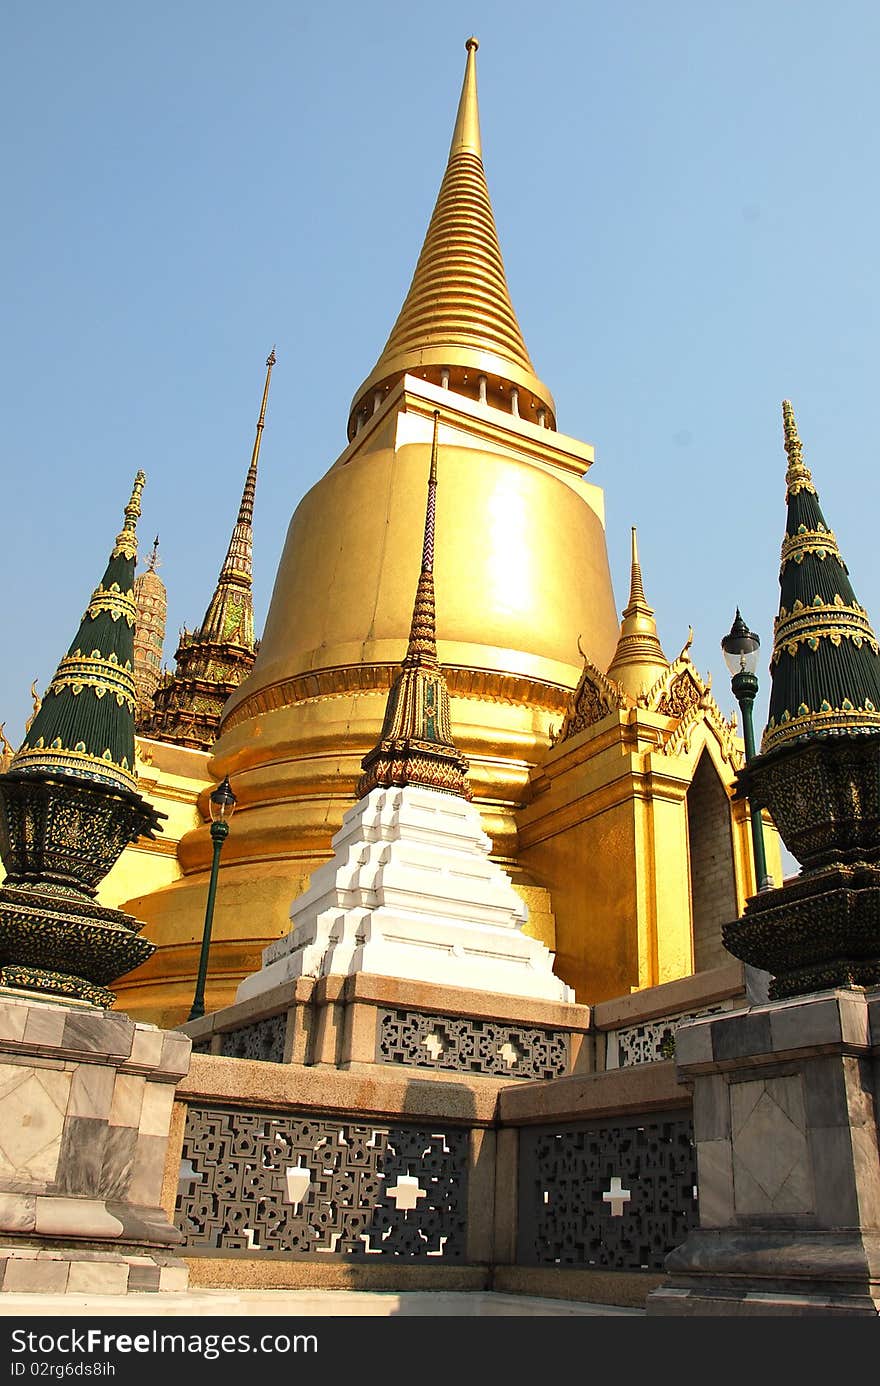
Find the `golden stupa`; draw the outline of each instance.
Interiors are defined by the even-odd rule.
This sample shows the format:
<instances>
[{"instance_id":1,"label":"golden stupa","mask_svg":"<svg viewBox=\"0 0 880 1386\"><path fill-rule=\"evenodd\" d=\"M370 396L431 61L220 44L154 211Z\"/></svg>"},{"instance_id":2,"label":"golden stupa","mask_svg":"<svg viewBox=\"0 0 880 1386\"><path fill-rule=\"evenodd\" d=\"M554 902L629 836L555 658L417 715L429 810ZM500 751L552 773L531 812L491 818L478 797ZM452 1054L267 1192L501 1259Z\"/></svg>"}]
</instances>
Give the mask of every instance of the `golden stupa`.
<instances>
[{"instance_id":1,"label":"golden stupa","mask_svg":"<svg viewBox=\"0 0 880 1386\"><path fill-rule=\"evenodd\" d=\"M409 291L382 353L351 401L346 448L300 503L291 521L256 663L226 705L209 768L213 783L229 775L238 801L220 872L207 993L208 1009L230 1003L239 980L259 966L264 944L287 931L289 906L330 852L330 841L354 796L363 758L377 740L390 687L407 644L414 577L418 574L425 487L436 411L444 479L437 518L436 565L438 654L447 677L456 744L470 763L470 785L496 852L530 907L528 931L556 946L552 871L547 875L533 837L529 863L520 853L518 813L541 791L540 768L582 682L584 664L603 672L635 641L645 670L669 669L656 637L646 654L642 582L625 615L633 630L619 628L607 559L602 491L584 478L593 461L593 448L557 431L554 398L535 373L509 294L482 161L476 78L476 38L471 40L447 167ZM176 852L180 878L127 901L159 949L149 962L119 983L119 1004L133 1016L175 1025L189 1011L202 931L212 844L205 824L183 835ZM650 974L628 965L602 973L605 996L643 984ZM672 972L693 970L693 951L678 945ZM727 745L715 768L732 783L732 750ZM586 998L588 967L578 965L571 980ZM736 854L738 877L746 871L743 846ZM565 868L575 877L590 869L586 863Z\"/></svg>"}]
</instances>

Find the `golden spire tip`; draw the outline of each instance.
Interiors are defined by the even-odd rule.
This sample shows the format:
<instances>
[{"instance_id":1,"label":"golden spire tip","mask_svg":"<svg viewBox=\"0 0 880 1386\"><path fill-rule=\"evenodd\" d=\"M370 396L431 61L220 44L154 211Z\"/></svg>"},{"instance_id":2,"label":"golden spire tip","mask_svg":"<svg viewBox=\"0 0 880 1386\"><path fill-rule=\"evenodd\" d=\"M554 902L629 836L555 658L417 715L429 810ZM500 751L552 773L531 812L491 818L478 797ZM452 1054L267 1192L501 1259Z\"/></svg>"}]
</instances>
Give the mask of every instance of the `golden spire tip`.
<instances>
[{"instance_id":1,"label":"golden spire tip","mask_svg":"<svg viewBox=\"0 0 880 1386\"><path fill-rule=\"evenodd\" d=\"M467 51L476 51L479 47L479 40L473 35L466 40L465 46Z\"/></svg>"},{"instance_id":2,"label":"golden spire tip","mask_svg":"<svg viewBox=\"0 0 880 1386\"><path fill-rule=\"evenodd\" d=\"M121 554L128 558L136 557L137 548L135 534L137 521L141 513L140 497L146 481L145 473L139 469L135 477L130 499L124 509L124 521L122 529L116 537L116 541L110 557L115 557Z\"/></svg>"},{"instance_id":3,"label":"golden spire tip","mask_svg":"<svg viewBox=\"0 0 880 1386\"><path fill-rule=\"evenodd\" d=\"M640 606L650 611L644 591L639 559L637 540L637 527L631 526L631 575L630 598L626 611L631 611Z\"/></svg>"},{"instance_id":4,"label":"golden spire tip","mask_svg":"<svg viewBox=\"0 0 880 1386\"><path fill-rule=\"evenodd\" d=\"M476 51L478 47L478 40L472 36L466 42L467 58L465 72L455 126L449 156L450 160L456 155L463 153L471 153L482 159L476 76Z\"/></svg>"},{"instance_id":5,"label":"golden spire tip","mask_svg":"<svg viewBox=\"0 0 880 1386\"><path fill-rule=\"evenodd\" d=\"M134 482L130 499L125 508L125 518L124 529L133 530L137 519L141 514L140 497L146 481L145 472L138 470Z\"/></svg>"},{"instance_id":6,"label":"golden spire tip","mask_svg":"<svg viewBox=\"0 0 880 1386\"><path fill-rule=\"evenodd\" d=\"M273 367L276 363L275 345L274 343L270 353L266 361L266 367Z\"/></svg>"},{"instance_id":7,"label":"golden spire tip","mask_svg":"<svg viewBox=\"0 0 880 1386\"><path fill-rule=\"evenodd\" d=\"M791 401L786 399L782 403L784 446L788 459L786 475L786 484L789 491L794 492L804 487L814 492L811 473L802 460L802 445L799 435Z\"/></svg>"}]
</instances>

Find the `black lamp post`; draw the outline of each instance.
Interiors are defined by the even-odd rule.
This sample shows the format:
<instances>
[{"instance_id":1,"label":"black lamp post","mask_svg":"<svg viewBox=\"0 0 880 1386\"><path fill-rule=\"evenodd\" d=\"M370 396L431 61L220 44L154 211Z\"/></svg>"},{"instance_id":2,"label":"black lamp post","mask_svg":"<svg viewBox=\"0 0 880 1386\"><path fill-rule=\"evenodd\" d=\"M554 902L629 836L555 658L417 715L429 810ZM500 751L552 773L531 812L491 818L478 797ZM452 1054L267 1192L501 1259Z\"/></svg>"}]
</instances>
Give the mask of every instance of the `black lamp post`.
<instances>
[{"instance_id":1,"label":"black lamp post","mask_svg":"<svg viewBox=\"0 0 880 1386\"><path fill-rule=\"evenodd\" d=\"M210 830L213 846L213 855L197 980L193 1003L188 1017L190 1021L202 1017L205 1012L204 997L220 855L223 844L229 832L229 822L237 801L227 776L208 798L212 823Z\"/></svg>"},{"instance_id":2,"label":"black lamp post","mask_svg":"<svg viewBox=\"0 0 880 1386\"><path fill-rule=\"evenodd\" d=\"M749 630L738 609L730 632L720 642L726 664L732 675L731 687L742 712L746 764L755 758L756 753L753 722L753 707L758 688L758 680L755 672L760 641L756 633ZM750 814L757 889L763 891L773 888L773 882L767 871L761 810L750 801Z\"/></svg>"}]
</instances>

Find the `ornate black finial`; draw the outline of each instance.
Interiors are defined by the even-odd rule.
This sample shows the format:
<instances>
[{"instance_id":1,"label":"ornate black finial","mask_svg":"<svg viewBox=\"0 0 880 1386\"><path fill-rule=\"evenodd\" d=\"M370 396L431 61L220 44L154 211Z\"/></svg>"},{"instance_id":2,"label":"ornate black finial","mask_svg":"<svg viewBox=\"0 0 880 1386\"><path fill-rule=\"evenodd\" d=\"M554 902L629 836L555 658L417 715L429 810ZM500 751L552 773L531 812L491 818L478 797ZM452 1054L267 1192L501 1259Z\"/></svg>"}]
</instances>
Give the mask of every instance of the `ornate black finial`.
<instances>
[{"instance_id":1,"label":"ornate black finial","mask_svg":"<svg viewBox=\"0 0 880 1386\"><path fill-rule=\"evenodd\" d=\"M422 560L406 654L400 671L389 693L380 739L362 762L363 773L357 787L358 797L363 797L374 788L418 784L471 798L466 779L468 760L458 752L452 739L447 684L437 660L433 572L440 412L434 411Z\"/></svg>"}]
</instances>

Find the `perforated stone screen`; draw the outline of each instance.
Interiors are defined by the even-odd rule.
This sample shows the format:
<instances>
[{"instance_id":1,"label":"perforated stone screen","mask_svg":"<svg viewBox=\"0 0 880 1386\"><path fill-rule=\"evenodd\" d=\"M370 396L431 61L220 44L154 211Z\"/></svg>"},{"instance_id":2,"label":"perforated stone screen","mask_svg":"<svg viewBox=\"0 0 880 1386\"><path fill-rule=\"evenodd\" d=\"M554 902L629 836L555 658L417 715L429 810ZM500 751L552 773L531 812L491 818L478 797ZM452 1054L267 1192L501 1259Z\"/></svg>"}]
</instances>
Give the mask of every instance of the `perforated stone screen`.
<instances>
[{"instance_id":1,"label":"perforated stone screen","mask_svg":"<svg viewBox=\"0 0 880 1386\"><path fill-rule=\"evenodd\" d=\"M685 1021L723 1012L725 1007L720 1005L673 1015L608 1032L606 1068L628 1067L666 1060L674 1056L674 1038L676 1027Z\"/></svg>"},{"instance_id":2,"label":"perforated stone screen","mask_svg":"<svg viewBox=\"0 0 880 1386\"><path fill-rule=\"evenodd\" d=\"M665 1255L683 1242L697 1219L696 1186L696 1158L690 1112L678 1112L640 1120L636 1118L556 1127L521 1128L519 1138L519 1218L517 1260L522 1265L589 1267L625 1270L662 1270Z\"/></svg>"},{"instance_id":3,"label":"perforated stone screen","mask_svg":"<svg viewBox=\"0 0 880 1386\"><path fill-rule=\"evenodd\" d=\"M287 1017L285 1012L226 1032L222 1033L220 1051L223 1056L279 1063L283 1062Z\"/></svg>"},{"instance_id":4,"label":"perforated stone screen","mask_svg":"<svg viewBox=\"0 0 880 1386\"><path fill-rule=\"evenodd\" d=\"M569 1070L570 1041L568 1034L534 1027L514 1026L500 1022L399 1010L381 1010L378 1015L376 1056L378 1061L439 1070L532 1079L564 1076Z\"/></svg>"},{"instance_id":5,"label":"perforated stone screen","mask_svg":"<svg viewBox=\"0 0 880 1386\"><path fill-rule=\"evenodd\" d=\"M295 1257L326 1255L350 1257L380 1256L413 1259L436 1257L448 1261L462 1260L465 1254L468 1132L438 1123L410 1125L316 1119L311 1116L191 1106L187 1114L175 1219L188 1248L282 1252Z\"/></svg>"}]
</instances>

